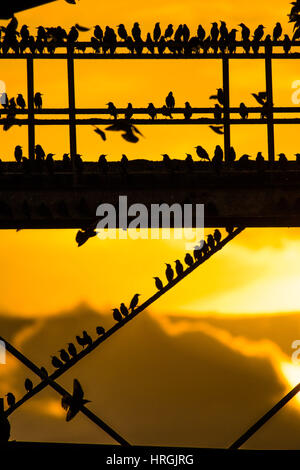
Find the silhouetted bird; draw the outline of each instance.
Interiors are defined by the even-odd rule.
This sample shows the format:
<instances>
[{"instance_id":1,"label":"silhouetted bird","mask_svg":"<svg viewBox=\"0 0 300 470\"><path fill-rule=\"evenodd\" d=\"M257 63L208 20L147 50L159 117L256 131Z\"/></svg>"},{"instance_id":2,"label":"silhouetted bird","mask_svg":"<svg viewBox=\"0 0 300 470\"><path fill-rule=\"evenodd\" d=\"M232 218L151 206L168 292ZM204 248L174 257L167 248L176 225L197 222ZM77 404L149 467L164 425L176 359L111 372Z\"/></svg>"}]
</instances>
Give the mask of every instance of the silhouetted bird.
<instances>
[{"instance_id":1,"label":"silhouetted bird","mask_svg":"<svg viewBox=\"0 0 300 470\"><path fill-rule=\"evenodd\" d=\"M154 107L153 103L149 103L148 106L147 111L150 117L154 120L157 116L157 112L155 106Z\"/></svg>"},{"instance_id":2,"label":"silhouetted bird","mask_svg":"<svg viewBox=\"0 0 300 470\"><path fill-rule=\"evenodd\" d=\"M236 37L237 29L233 28L230 32L228 36L228 49L230 53L235 53L236 51L236 46L237 48L236 41Z\"/></svg>"},{"instance_id":3,"label":"silhouetted bird","mask_svg":"<svg viewBox=\"0 0 300 470\"><path fill-rule=\"evenodd\" d=\"M125 111L125 119L131 119L131 118L133 114L133 107L131 103L128 103L128 105Z\"/></svg>"},{"instance_id":4,"label":"silhouetted bird","mask_svg":"<svg viewBox=\"0 0 300 470\"><path fill-rule=\"evenodd\" d=\"M207 238L207 243L210 249L213 250L215 246L215 242L214 238L210 233Z\"/></svg>"},{"instance_id":5,"label":"silhouetted bird","mask_svg":"<svg viewBox=\"0 0 300 470\"><path fill-rule=\"evenodd\" d=\"M34 104L37 109L41 109L42 107L42 94L39 92L37 92L34 97Z\"/></svg>"},{"instance_id":6,"label":"silhouetted bird","mask_svg":"<svg viewBox=\"0 0 300 470\"><path fill-rule=\"evenodd\" d=\"M79 247L86 243L89 239L97 235L97 233L95 230L95 224L92 224L91 226L85 229L82 229L77 232L76 237L76 241Z\"/></svg>"},{"instance_id":7,"label":"silhouetted bird","mask_svg":"<svg viewBox=\"0 0 300 470\"><path fill-rule=\"evenodd\" d=\"M161 109L161 113L163 116L170 117L172 119L173 119L172 112L171 108L169 108L165 105L163 105L163 107Z\"/></svg>"},{"instance_id":8,"label":"silhouetted bird","mask_svg":"<svg viewBox=\"0 0 300 470\"><path fill-rule=\"evenodd\" d=\"M263 38L264 32L265 27L263 25L259 25L254 32L254 33L253 37L254 41L259 41Z\"/></svg>"},{"instance_id":9,"label":"silhouetted bird","mask_svg":"<svg viewBox=\"0 0 300 470\"><path fill-rule=\"evenodd\" d=\"M22 95L23 94L18 94L16 100L16 104L22 109L24 109L26 106L26 104L24 99Z\"/></svg>"},{"instance_id":10,"label":"silhouetted bird","mask_svg":"<svg viewBox=\"0 0 300 470\"><path fill-rule=\"evenodd\" d=\"M167 108L172 109L175 107L175 100L172 92L169 92L168 96L167 96L165 101Z\"/></svg>"},{"instance_id":11,"label":"silhouetted bird","mask_svg":"<svg viewBox=\"0 0 300 470\"><path fill-rule=\"evenodd\" d=\"M141 39L141 30L139 26L139 23L137 22L135 22L133 27L132 30L132 36L135 41L137 41Z\"/></svg>"},{"instance_id":12,"label":"silhouetted bird","mask_svg":"<svg viewBox=\"0 0 300 470\"><path fill-rule=\"evenodd\" d=\"M165 31L164 36L166 38L171 38L174 32L173 27L173 25L171 24L169 24Z\"/></svg>"},{"instance_id":13,"label":"silhouetted bird","mask_svg":"<svg viewBox=\"0 0 300 470\"><path fill-rule=\"evenodd\" d=\"M220 33L221 39L225 39L226 42L228 39L229 34L228 31L226 24L224 21L219 22L221 23L220 30L219 29Z\"/></svg>"},{"instance_id":14,"label":"silhouetted bird","mask_svg":"<svg viewBox=\"0 0 300 470\"><path fill-rule=\"evenodd\" d=\"M102 41L103 37L103 31L99 25L96 25L94 28L94 35L97 40Z\"/></svg>"},{"instance_id":15,"label":"silhouetted bird","mask_svg":"<svg viewBox=\"0 0 300 470\"><path fill-rule=\"evenodd\" d=\"M278 22L277 21L275 28L274 26L273 35L273 40L276 41L281 37L282 33L282 28L280 23Z\"/></svg>"},{"instance_id":16,"label":"silhouetted bird","mask_svg":"<svg viewBox=\"0 0 300 470\"><path fill-rule=\"evenodd\" d=\"M215 42L218 40L219 32L218 24L215 21L214 23L213 21L212 26L210 33L210 36L212 41Z\"/></svg>"},{"instance_id":17,"label":"silhouetted bird","mask_svg":"<svg viewBox=\"0 0 300 470\"><path fill-rule=\"evenodd\" d=\"M135 294L130 303L130 307L129 308L132 312L135 309L138 304L139 300L139 298L140 294Z\"/></svg>"},{"instance_id":18,"label":"silhouetted bird","mask_svg":"<svg viewBox=\"0 0 300 470\"><path fill-rule=\"evenodd\" d=\"M22 147L18 145L15 148L14 155L15 159L19 164L22 160L23 155L22 148Z\"/></svg>"},{"instance_id":19,"label":"silhouetted bird","mask_svg":"<svg viewBox=\"0 0 300 470\"><path fill-rule=\"evenodd\" d=\"M235 161L236 157L236 153L233 147L230 147L229 156L228 154L228 159L229 163L233 163Z\"/></svg>"},{"instance_id":20,"label":"silhouetted bird","mask_svg":"<svg viewBox=\"0 0 300 470\"><path fill-rule=\"evenodd\" d=\"M199 26L198 24L197 33L197 37L199 38L200 42L204 40L206 34L204 29L201 24Z\"/></svg>"},{"instance_id":21,"label":"silhouetted bird","mask_svg":"<svg viewBox=\"0 0 300 470\"><path fill-rule=\"evenodd\" d=\"M219 104L215 104L214 111L214 119L219 121L220 120L222 119L222 109L220 105Z\"/></svg>"},{"instance_id":22,"label":"silhouetted bird","mask_svg":"<svg viewBox=\"0 0 300 470\"><path fill-rule=\"evenodd\" d=\"M126 29L124 25L125 24L119 24L118 27L118 33L119 37L125 41L126 41L126 40L128 36Z\"/></svg>"},{"instance_id":23,"label":"silhouetted bird","mask_svg":"<svg viewBox=\"0 0 300 470\"><path fill-rule=\"evenodd\" d=\"M239 25L242 29L242 40L244 41L248 41L250 36L250 29L243 23L239 24Z\"/></svg>"},{"instance_id":24,"label":"silhouetted bird","mask_svg":"<svg viewBox=\"0 0 300 470\"><path fill-rule=\"evenodd\" d=\"M117 111L116 107L115 106L112 102L108 102L110 103L107 103L109 114L115 118L113 119L117 119L118 114Z\"/></svg>"},{"instance_id":25,"label":"silhouetted bird","mask_svg":"<svg viewBox=\"0 0 300 470\"><path fill-rule=\"evenodd\" d=\"M223 135L224 133L224 126L217 126L209 125L210 129L214 131L216 134Z\"/></svg>"},{"instance_id":26,"label":"silhouetted bird","mask_svg":"<svg viewBox=\"0 0 300 470\"><path fill-rule=\"evenodd\" d=\"M221 163L223 160L223 151L219 144L217 145L215 149L213 160L216 163Z\"/></svg>"},{"instance_id":27,"label":"silhouetted bird","mask_svg":"<svg viewBox=\"0 0 300 470\"><path fill-rule=\"evenodd\" d=\"M184 271L184 269L182 263L178 260L176 260L175 263L175 267L177 275L177 276L181 277L183 275Z\"/></svg>"},{"instance_id":28,"label":"silhouetted bird","mask_svg":"<svg viewBox=\"0 0 300 470\"><path fill-rule=\"evenodd\" d=\"M64 362L66 363L67 362L71 359L70 358L67 352L63 349L62 349L60 350L59 351L60 355L60 359Z\"/></svg>"},{"instance_id":29,"label":"silhouetted bird","mask_svg":"<svg viewBox=\"0 0 300 470\"><path fill-rule=\"evenodd\" d=\"M214 239L218 245L219 242L220 244L220 242L222 238L221 232L217 229L214 232L214 236L213 234Z\"/></svg>"},{"instance_id":30,"label":"silhouetted bird","mask_svg":"<svg viewBox=\"0 0 300 470\"><path fill-rule=\"evenodd\" d=\"M105 331L104 327L100 326L97 326L96 328L96 332L99 336L104 334L105 332Z\"/></svg>"},{"instance_id":31,"label":"silhouetted bird","mask_svg":"<svg viewBox=\"0 0 300 470\"><path fill-rule=\"evenodd\" d=\"M165 273L166 275L166 277L169 283L170 282L173 280L174 276L174 272L170 264L166 263L167 268Z\"/></svg>"},{"instance_id":32,"label":"silhouetted bird","mask_svg":"<svg viewBox=\"0 0 300 470\"><path fill-rule=\"evenodd\" d=\"M69 44L72 44L78 40L79 34L76 27L74 26L72 26L69 33L68 32L67 40Z\"/></svg>"},{"instance_id":33,"label":"silhouetted bird","mask_svg":"<svg viewBox=\"0 0 300 470\"><path fill-rule=\"evenodd\" d=\"M52 365L56 368L59 368L63 366L64 365L62 361L58 358L55 356L51 356L52 358L52 362L51 360Z\"/></svg>"},{"instance_id":34,"label":"silhouetted bird","mask_svg":"<svg viewBox=\"0 0 300 470\"><path fill-rule=\"evenodd\" d=\"M286 34L285 34L283 43L283 47L285 54L288 54L290 52L291 48L291 41L288 35Z\"/></svg>"},{"instance_id":35,"label":"silhouetted bird","mask_svg":"<svg viewBox=\"0 0 300 470\"><path fill-rule=\"evenodd\" d=\"M124 131L124 134L121 134L124 139L130 142L136 143L139 139L135 134L143 135L135 125L134 126L132 122L130 122L123 120L119 120L119 121L105 128L105 130L114 131Z\"/></svg>"},{"instance_id":36,"label":"silhouetted bird","mask_svg":"<svg viewBox=\"0 0 300 470\"><path fill-rule=\"evenodd\" d=\"M100 129L96 126L94 124L94 132L98 134L102 139L104 141L106 141L106 136L105 132Z\"/></svg>"},{"instance_id":37,"label":"silhouetted bird","mask_svg":"<svg viewBox=\"0 0 300 470\"><path fill-rule=\"evenodd\" d=\"M188 120L192 117L193 111L191 106L189 102L187 102L185 103L184 116L186 120Z\"/></svg>"},{"instance_id":38,"label":"silhouetted bird","mask_svg":"<svg viewBox=\"0 0 300 470\"><path fill-rule=\"evenodd\" d=\"M25 384L24 385L27 392L31 392L33 388L33 384L31 380L28 377L25 381Z\"/></svg>"},{"instance_id":39,"label":"silhouetted bird","mask_svg":"<svg viewBox=\"0 0 300 470\"><path fill-rule=\"evenodd\" d=\"M4 402L3 398L0 398L0 443L7 443L10 437L10 424L4 412Z\"/></svg>"},{"instance_id":40,"label":"silhouetted bird","mask_svg":"<svg viewBox=\"0 0 300 470\"><path fill-rule=\"evenodd\" d=\"M163 288L163 284L161 280L159 279L161 278L155 277L154 276L155 281L155 285L158 290L162 290Z\"/></svg>"},{"instance_id":41,"label":"silhouetted bird","mask_svg":"<svg viewBox=\"0 0 300 470\"><path fill-rule=\"evenodd\" d=\"M80 384L78 380L74 378L73 389L73 393L71 397L71 395L67 395L63 396L62 401L62 405L63 409L67 410L66 422L67 421L68 422L75 417L80 410L85 404L90 402L90 400L88 400L84 399L84 393Z\"/></svg>"},{"instance_id":42,"label":"silhouetted bird","mask_svg":"<svg viewBox=\"0 0 300 470\"><path fill-rule=\"evenodd\" d=\"M122 321L122 317L123 318L119 310L120 309L114 308L113 311L113 318L118 322Z\"/></svg>"},{"instance_id":43,"label":"silhouetted bird","mask_svg":"<svg viewBox=\"0 0 300 470\"><path fill-rule=\"evenodd\" d=\"M161 32L160 24L158 21L155 25L153 33L153 38L156 43L160 38L161 34Z\"/></svg>"},{"instance_id":44,"label":"silhouetted bird","mask_svg":"<svg viewBox=\"0 0 300 470\"><path fill-rule=\"evenodd\" d=\"M48 372L45 367L42 366L40 369L41 372L45 378L48 377Z\"/></svg>"},{"instance_id":45,"label":"silhouetted bird","mask_svg":"<svg viewBox=\"0 0 300 470\"><path fill-rule=\"evenodd\" d=\"M146 46L148 50L151 54L154 54L154 43L151 37L150 33L147 33L146 44Z\"/></svg>"},{"instance_id":46,"label":"silhouetted bird","mask_svg":"<svg viewBox=\"0 0 300 470\"><path fill-rule=\"evenodd\" d=\"M121 313L124 317L128 316L129 313L127 308L124 303L121 303L120 307L120 311Z\"/></svg>"},{"instance_id":47,"label":"silhouetted bird","mask_svg":"<svg viewBox=\"0 0 300 470\"><path fill-rule=\"evenodd\" d=\"M108 163L106 159L106 156L108 155L102 154L99 157L98 161L98 165L101 170L106 174L108 170Z\"/></svg>"},{"instance_id":48,"label":"silhouetted bird","mask_svg":"<svg viewBox=\"0 0 300 470\"><path fill-rule=\"evenodd\" d=\"M186 153L187 157L186 157L185 161L189 170L193 170L194 168L194 162L191 154Z\"/></svg>"},{"instance_id":49,"label":"silhouetted bird","mask_svg":"<svg viewBox=\"0 0 300 470\"><path fill-rule=\"evenodd\" d=\"M288 160L285 154L284 153L280 153L279 155L278 153L279 159L279 166L282 168L280 169L285 169L288 163Z\"/></svg>"},{"instance_id":50,"label":"silhouetted bird","mask_svg":"<svg viewBox=\"0 0 300 470\"><path fill-rule=\"evenodd\" d=\"M187 265L187 266L191 267L194 263L194 261L192 257L188 252L185 256L184 260Z\"/></svg>"},{"instance_id":51,"label":"silhouetted bird","mask_svg":"<svg viewBox=\"0 0 300 470\"><path fill-rule=\"evenodd\" d=\"M210 99L217 99L221 105L224 105L224 94L223 89L219 88L217 89L217 93L216 95L212 95L211 94Z\"/></svg>"},{"instance_id":52,"label":"silhouetted bird","mask_svg":"<svg viewBox=\"0 0 300 470\"><path fill-rule=\"evenodd\" d=\"M197 155L201 160L206 160L210 161L210 158L207 152L203 147L199 146L195 147Z\"/></svg>"},{"instance_id":53,"label":"silhouetted bird","mask_svg":"<svg viewBox=\"0 0 300 470\"><path fill-rule=\"evenodd\" d=\"M242 119L244 120L248 118L248 109L244 103L242 103L240 104L240 108L239 112Z\"/></svg>"},{"instance_id":54,"label":"silhouetted bird","mask_svg":"<svg viewBox=\"0 0 300 470\"><path fill-rule=\"evenodd\" d=\"M14 405L16 401L15 397L13 393L10 392L6 395L7 399L7 403L9 407L14 406Z\"/></svg>"},{"instance_id":55,"label":"silhouetted bird","mask_svg":"<svg viewBox=\"0 0 300 470\"><path fill-rule=\"evenodd\" d=\"M266 103L267 93L265 92L259 92L258 94L252 93L252 95L255 99L260 105L264 105Z\"/></svg>"}]
</instances>

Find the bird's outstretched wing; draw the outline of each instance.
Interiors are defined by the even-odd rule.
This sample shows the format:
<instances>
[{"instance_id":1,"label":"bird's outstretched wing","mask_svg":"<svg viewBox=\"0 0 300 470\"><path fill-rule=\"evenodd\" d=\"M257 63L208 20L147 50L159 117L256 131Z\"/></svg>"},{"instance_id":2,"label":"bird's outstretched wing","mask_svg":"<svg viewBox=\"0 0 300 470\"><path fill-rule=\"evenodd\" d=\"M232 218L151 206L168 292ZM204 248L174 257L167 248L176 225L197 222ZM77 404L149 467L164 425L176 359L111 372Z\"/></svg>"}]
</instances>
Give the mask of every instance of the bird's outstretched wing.
<instances>
[{"instance_id":1,"label":"bird's outstretched wing","mask_svg":"<svg viewBox=\"0 0 300 470\"><path fill-rule=\"evenodd\" d=\"M90 30L91 29L80 25L76 23L75 26L76 29L81 32L85 32Z\"/></svg>"},{"instance_id":2,"label":"bird's outstretched wing","mask_svg":"<svg viewBox=\"0 0 300 470\"><path fill-rule=\"evenodd\" d=\"M98 134L102 139L104 141L106 141L106 136L105 132L100 129L96 126L94 126L94 132Z\"/></svg>"},{"instance_id":3,"label":"bird's outstretched wing","mask_svg":"<svg viewBox=\"0 0 300 470\"><path fill-rule=\"evenodd\" d=\"M78 380L76 379L74 379L73 388L73 397L74 401L78 400L79 401L83 399L84 393L82 388Z\"/></svg>"}]
</instances>

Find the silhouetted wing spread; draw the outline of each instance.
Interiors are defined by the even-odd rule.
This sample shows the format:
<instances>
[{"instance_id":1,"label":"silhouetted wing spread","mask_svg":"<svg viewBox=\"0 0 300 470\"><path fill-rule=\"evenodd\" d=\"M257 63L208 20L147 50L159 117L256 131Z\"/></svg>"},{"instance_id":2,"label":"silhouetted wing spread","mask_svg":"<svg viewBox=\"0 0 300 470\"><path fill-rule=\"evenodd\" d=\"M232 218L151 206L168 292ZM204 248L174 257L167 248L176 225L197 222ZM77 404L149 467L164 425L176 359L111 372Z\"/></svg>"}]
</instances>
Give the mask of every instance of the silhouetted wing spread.
<instances>
[{"instance_id":1,"label":"silhouetted wing spread","mask_svg":"<svg viewBox=\"0 0 300 470\"><path fill-rule=\"evenodd\" d=\"M68 410L70 406L71 402L71 397L67 395L66 395L62 397L62 401L61 402L63 409Z\"/></svg>"},{"instance_id":2,"label":"silhouetted wing spread","mask_svg":"<svg viewBox=\"0 0 300 470\"><path fill-rule=\"evenodd\" d=\"M78 401L83 399L84 393L80 384L78 380L76 379L74 379L73 390L73 397L74 401Z\"/></svg>"}]
</instances>

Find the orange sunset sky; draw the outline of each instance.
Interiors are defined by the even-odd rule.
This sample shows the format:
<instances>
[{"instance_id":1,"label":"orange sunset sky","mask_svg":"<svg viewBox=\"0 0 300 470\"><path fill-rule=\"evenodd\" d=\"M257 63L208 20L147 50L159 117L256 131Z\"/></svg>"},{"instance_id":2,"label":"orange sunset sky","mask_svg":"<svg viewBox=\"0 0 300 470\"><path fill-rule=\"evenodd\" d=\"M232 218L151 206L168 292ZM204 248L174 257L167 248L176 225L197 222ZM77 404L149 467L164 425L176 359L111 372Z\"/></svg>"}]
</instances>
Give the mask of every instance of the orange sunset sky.
<instances>
[{"instance_id":1,"label":"orange sunset sky","mask_svg":"<svg viewBox=\"0 0 300 470\"><path fill-rule=\"evenodd\" d=\"M271 329L259 338L221 322L263 317L276 320L276 315L300 312L300 229L247 229L225 248L152 306L148 312L172 339L188 332L200 333L212 338L225 348L251 360L266 360L281 387L278 394L270 392L270 403L300 379L298 368L291 363L291 343L297 338L298 330L291 328L279 346ZM3 315L42 322L46 319L55 322L60 313L84 305L105 315L122 302L128 303L135 292L139 292L143 301L155 291L153 276L164 278L165 263L184 258L185 248L183 241L153 240L119 240L101 241L96 237L77 249L74 230L23 231L0 231L0 311ZM291 34L292 28L288 23L289 2L283 0L242 2L236 0L205 2L194 0L165 0L100 2L96 0L80 0L76 6L60 1L18 14L19 24L27 24L32 32L40 25L70 27L76 23L93 28L95 24L115 26L122 22L130 30L135 20L139 22L144 36L159 20L163 29L169 24L187 23L194 33L199 23L208 31L212 21L224 20L231 29L243 21L253 30L260 23L265 24L267 33L271 33L276 22L280 21L285 32ZM221 62L209 60L121 61L85 60L75 63L76 107L104 107L108 100L123 108L130 101L135 106L147 106L150 101L160 107L171 89L179 107L188 101L195 107L212 105L209 97L221 84ZM168 153L171 157L184 159L186 152L194 154L195 145L202 145L211 153L217 144L222 145L222 139L204 126L145 126L140 129L146 137L136 144L127 143L114 134L103 143L88 125L78 131L78 150L85 160L96 160L102 152L108 155L108 160L119 160L123 152L131 159L138 158L161 159L161 153ZM43 93L44 107L67 107L67 64L61 60L42 60L35 64L35 90ZM250 93L265 90L263 61L237 61L231 61L231 106L239 106L241 101L253 107L256 103ZM299 61L276 60L274 66L274 106L292 106L292 83L300 78ZM246 152L254 157L260 151L267 155L266 126L238 126L232 130L232 142L239 156ZM26 95L26 62L19 60L0 60L0 79L6 83L8 96ZM68 149L68 129L63 127L43 127L36 130L36 142L60 159ZM22 144L27 155L27 136L25 127L14 127L7 132L0 129L1 160L12 160L15 144ZM300 147L296 126L276 126L276 154L284 151L291 160ZM3 383L18 387L7 371L4 375ZM54 401L52 417L61 419L60 410ZM176 327L167 319L167 315L175 315L179 322ZM266 409L262 408L253 412L255 418ZM207 317L220 323L207 325ZM233 438L244 427L234 429ZM11 363L9 371L15 372L15 365ZM22 437L23 421L18 428ZM80 34L84 40L90 33ZM227 443L220 438L219 446ZM251 417L244 424L252 424ZM206 445L214 445L213 438Z\"/></svg>"}]
</instances>

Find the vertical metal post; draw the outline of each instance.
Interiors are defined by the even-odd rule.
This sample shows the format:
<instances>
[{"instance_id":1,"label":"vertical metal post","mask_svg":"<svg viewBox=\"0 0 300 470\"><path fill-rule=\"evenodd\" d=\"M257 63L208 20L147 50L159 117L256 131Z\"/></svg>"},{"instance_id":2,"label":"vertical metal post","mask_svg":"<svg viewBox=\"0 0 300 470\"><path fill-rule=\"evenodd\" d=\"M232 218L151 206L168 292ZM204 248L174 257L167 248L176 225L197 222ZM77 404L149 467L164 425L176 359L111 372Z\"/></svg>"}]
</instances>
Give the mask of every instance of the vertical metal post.
<instances>
[{"instance_id":1,"label":"vertical metal post","mask_svg":"<svg viewBox=\"0 0 300 470\"><path fill-rule=\"evenodd\" d=\"M71 51L68 51L67 68L68 66L68 86L69 108L69 128L70 150L70 155L72 162L73 166L73 170L75 173L75 158L77 153L76 130L76 125L75 121L76 117L75 112L75 93L74 70L74 59L71 55Z\"/></svg>"},{"instance_id":2,"label":"vertical metal post","mask_svg":"<svg viewBox=\"0 0 300 470\"><path fill-rule=\"evenodd\" d=\"M28 155L30 160L34 160L35 135L34 114L34 75L33 58L27 58L27 90L28 112Z\"/></svg>"},{"instance_id":3,"label":"vertical metal post","mask_svg":"<svg viewBox=\"0 0 300 470\"><path fill-rule=\"evenodd\" d=\"M222 57L223 79L223 83L224 105L224 144L225 162L229 162L230 148L231 145L230 140L230 102L229 79L229 62L228 57Z\"/></svg>"},{"instance_id":4,"label":"vertical metal post","mask_svg":"<svg viewBox=\"0 0 300 470\"><path fill-rule=\"evenodd\" d=\"M273 163L275 160L275 151L274 134L273 111L273 93L272 70L272 63L271 54L266 45L265 50L265 66L266 82L267 104L267 121L268 143L268 154L269 162Z\"/></svg>"}]
</instances>

